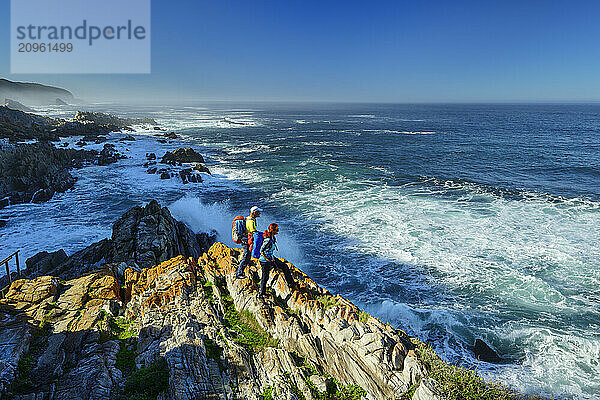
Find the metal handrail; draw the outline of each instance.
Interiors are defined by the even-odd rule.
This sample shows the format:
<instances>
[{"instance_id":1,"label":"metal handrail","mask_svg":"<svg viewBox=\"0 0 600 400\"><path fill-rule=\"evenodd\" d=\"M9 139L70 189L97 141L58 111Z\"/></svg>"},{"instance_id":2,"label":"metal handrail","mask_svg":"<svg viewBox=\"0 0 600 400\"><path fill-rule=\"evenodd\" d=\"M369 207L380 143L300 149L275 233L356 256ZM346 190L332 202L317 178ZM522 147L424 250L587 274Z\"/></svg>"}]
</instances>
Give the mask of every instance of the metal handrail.
<instances>
[{"instance_id":1,"label":"metal handrail","mask_svg":"<svg viewBox=\"0 0 600 400\"><path fill-rule=\"evenodd\" d=\"M16 262L17 276L20 276L21 274L19 259L19 254L20 250L18 250L13 253L0 262L0 265L4 264L6 269L6 275L8 279L9 285L12 284L12 279L9 267L9 262L14 256Z\"/></svg>"}]
</instances>

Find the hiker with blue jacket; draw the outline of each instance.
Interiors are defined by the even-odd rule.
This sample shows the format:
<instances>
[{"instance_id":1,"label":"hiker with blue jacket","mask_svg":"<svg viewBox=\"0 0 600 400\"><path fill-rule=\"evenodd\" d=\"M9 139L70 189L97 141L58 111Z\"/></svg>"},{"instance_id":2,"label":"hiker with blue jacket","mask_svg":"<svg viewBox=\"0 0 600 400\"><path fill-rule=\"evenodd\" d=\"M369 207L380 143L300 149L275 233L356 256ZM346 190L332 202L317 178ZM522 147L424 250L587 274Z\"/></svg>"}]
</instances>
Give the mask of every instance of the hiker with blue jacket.
<instances>
[{"instance_id":1,"label":"hiker with blue jacket","mask_svg":"<svg viewBox=\"0 0 600 400\"><path fill-rule=\"evenodd\" d=\"M261 298L265 295L267 282L269 278L269 274L271 269L276 267L282 271L286 281L290 287L295 288L296 286L293 277L289 268L285 263L275 257L273 253L277 246L276 236L279 232L278 224L274 223L271 223L266 231L264 231L262 245L260 249L260 257L259 259L262 271L260 294Z\"/></svg>"}]
</instances>

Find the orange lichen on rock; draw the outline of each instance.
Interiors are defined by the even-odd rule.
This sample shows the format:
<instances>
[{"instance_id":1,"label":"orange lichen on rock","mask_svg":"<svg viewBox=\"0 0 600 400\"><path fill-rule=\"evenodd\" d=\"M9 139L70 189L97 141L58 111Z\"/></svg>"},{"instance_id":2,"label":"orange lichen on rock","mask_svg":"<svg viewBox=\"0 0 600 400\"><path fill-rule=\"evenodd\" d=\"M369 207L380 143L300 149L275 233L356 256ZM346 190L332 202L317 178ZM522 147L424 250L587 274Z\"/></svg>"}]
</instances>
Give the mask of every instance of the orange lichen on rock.
<instances>
[{"instance_id":1,"label":"orange lichen on rock","mask_svg":"<svg viewBox=\"0 0 600 400\"><path fill-rule=\"evenodd\" d=\"M125 300L128 301L135 296L143 293L150 292L149 296L143 300L143 307L161 307L172 302L181 292L184 287L195 287L196 283L196 277L198 265L195 259L191 258L186 259L184 256L177 256L154 267L145 269L140 272L130 268L125 271Z\"/></svg>"},{"instance_id":2,"label":"orange lichen on rock","mask_svg":"<svg viewBox=\"0 0 600 400\"><path fill-rule=\"evenodd\" d=\"M59 280L51 276L42 276L33 280L21 279L12 283L5 297L5 300L11 302L20 302L37 303L55 294L57 290Z\"/></svg>"}]
</instances>

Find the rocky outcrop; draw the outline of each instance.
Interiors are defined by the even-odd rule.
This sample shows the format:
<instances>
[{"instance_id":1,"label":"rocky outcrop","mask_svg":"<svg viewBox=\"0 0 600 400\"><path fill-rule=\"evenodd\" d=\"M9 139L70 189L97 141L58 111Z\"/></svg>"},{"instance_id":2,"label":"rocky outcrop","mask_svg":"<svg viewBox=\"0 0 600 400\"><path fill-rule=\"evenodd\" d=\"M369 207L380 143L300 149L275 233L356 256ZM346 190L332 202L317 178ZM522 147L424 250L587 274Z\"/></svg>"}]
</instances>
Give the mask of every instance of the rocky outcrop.
<instances>
[{"instance_id":1,"label":"rocky outcrop","mask_svg":"<svg viewBox=\"0 0 600 400\"><path fill-rule=\"evenodd\" d=\"M68 171L72 168L80 167L86 162L93 162L97 156L97 152L68 149L59 149L47 143L38 143L27 145L17 145L0 152L0 208L7 205L28 202L43 202L52 198L55 193L62 193L72 188L76 180Z\"/></svg>"},{"instance_id":2,"label":"rocky outcrop","mask_svg":"<svg viewBox=\"0 0 600 400\"><path fill-rule=\"evenodd\" d=\"M155 124L155 120L148 118L122 118L109 114L78 111L73 119L56 119L37 115L21 111L4 106L0 106L0 138L7 138L13 141L31 140L50 141L57 141L60 137L85 136L87 141L94 141L100 136L113 132L118 132L124 130L132 130L131 125L147 123Z\"/></svg>"},{"instance_id":3,"label":"rocky outcrop","mask_svg":"<svg viewBox=\"0 0 600 400\"><path fill-rule=\"evenodd\" d=\"M22 400L34 398L83 399L108 398L116 385L122 378L122 373L116 366L119 342L104 339L101 333L106 331L106 316L111 304L119 302L119 286L110 271L105 270L65 282L50 276L44 276L31 280L19 280L14 282L0 304L0 385L1 391L10 393L13 398Z\"/></svg>"},{"instance_id":4,"label":"rocky outcrop","mask_svg":"<svg viewBox=\"0 0 600 400\"><path fill-rule=\"evenodd\" d=\"M178 163L205 163L203 156L190 147L186 148L179 148L172 152L167 152L162 158L160 162L163 163L174 165Z\"/></svg>"},{"instance_id":5,"label":"rocky outcrop","mask_svg":"<svg viewBox=\"0 0 600 400\"><path fill-rule=\"evenodd\" d=\"M78 111L72 120L84 123L93 123L101 125L113 125L122 128L129 127L132 125L155 125L157 124L155 120L151 118L126 118L115 116L111 114L96 112Z\"/></svg>"},{"instance_id":6,"label":"rocky outcrop","mask_svg":"<svg viewBox=\"0 0 600 400\"><path fill-rule=\"evenodd\" d=\"M170 132L162 135L162 137L164 137L168 139L178 139L181 137L174 132Z\"/></svg>"},{"instance_id":7,"label":"rocky outcrop","mask_svg":"<svg viewBox=\"0 0 600 400\"><path fill-rule=\"evenodd\" d=\"M146 397L164 400L208 399L212 398L261 400L380 399L442 400L448 397L440 383L431 376L414 339L362 311L345 298L331 294L283 258L270 276L268 294L263 298L258 296L259 265L253 260L249 266L247 279L233 278L241 252L217 242L198 258L177 256L149 268L123 268L108 263L95 271L66 281L54 276L42 276L35 279L15 281L0 302L0 392L18 400L51 398L70 399L122 399ZM486 398L523 398L509 395L495 397L494 391L486 391ZM284 269L288 270L294 281L285 278Z\"/></svg>"},{"instance_id":8,"label":"rocky outcrop","mask_svg":"<svg viewBox=\"0 0 600 400\"><path fill-rule=\"evenodd\" d=\"M54 119L24 112L19 110L12 109L6 106L0 106L0 138L7 138L13 141L34 139L43 140L58 140L58 135L51 131L58 122Z\"/></svg>"},{"instance_id":9,"label":"rocky outcrop","mask_svg":"<svg viewBox=\"0 0 600 400\"><path fill-rule=\"evenodd\" d=\"M204 165L200 164L196 164L193 169L198 172L204 172L209 174L210 175L211 173L209 169Z\"/></svg>"},{"instance_id":10,"label":"rocky outcrop","mask_svg":"<svg viewBox=\"0 0 600 400\"><path fill-rule=\"evenodd\" d=\"M167 376L160 399L189 399L210 398L259 400L268 392L273 399L318 399L328 392L334 398L398 399L427 374L405 334L371 317L364 318L359 309L347 300L320 287L305 274L283 259L297 283L291 288L280 270L273 271L270 281L271 292L264 300L258 297L258 264L250 264L250 278L237 279L233 277L240 252L217 243L198 258L178 256L146 269L128 268L121 277L110 267L67 281L51 276L15 281L0 304L0 312L4 322L1 337L4 353L0 353L2 387L17 399L40 398L88 399L97 398L120 399L138 368L147 368L163 359ZM427 386L416 392L435 393L435 385L428 381ZM11 340L17 335L22 335L22 341ZM23 358L28 362L28 368L22 368Z\"/></svg>"},{"instance_id":11,"label":"rocky outcrop","mask_svg":"<svg viewBox=\"0 0 600 400\"><path fill-rule=\"evenodd\" d=\"M0 150L0 208L13 204L32 202L37 203L48 201L57 193L62 193L72 188L77 180L69 171L73 168L79 168L88 163L94 163L98 165L107 165L127 157L115 150L114 144L106 144L101 152L93 151L57 148L48 143L35 143L14 145L9 148Z\"/></svg>"},{"instance_id":12,"label":"rocky outcrop","mask_svg":"<svg viewBox=\"0 0 600 400\"><path fill-rule=\"evenodd\" d=\"M203 156L190 147L186 148L179 148L172 152L168 152L161 158L160 163L167 164L173 166L180 166L184 163L196 163L192 168L184 168L174 172L167 168L163 168L159 169L154 167L147 170L147 172L151 174L156 173L160 174L160 179L170 179L171 177L179 175L179 176L183 184L192 183L202 183L203 181L202 176L198 173L203 172L210 174L209 169L201 163L205 163ZM154 164L154 158L148 158L149 162L144 165L149 166Z\"/></svg>"},{"instance_id":13,"label":"rocky outcrop","mask_svg":"<svg viewBox=\"0 0 600 400\"><path fill-rule=\"evenodd\" d=\"M68 257L64 250L61 249L51 253L44 251L38 253L26 260L26 270L28 275L37 276L45 275L51 270L65 261Z\"/></svg>"},{"instance_id":14,"label":"rocky outcrop","mask_svg":"<svg viewBox=\"0 0 600 400\"><path fill-rule=\"evenodd\" d=\"M270 283L273 292L264 303L258 297L258 286L259 266L253 263L250 268L250 278L238 280L234 278L239 251L217 243L199 261L199 266L203 269L206 279L215 283L215 287L219 288L217 282L221 282L222 292L216 296L222 298L228 294L237 310L247 310L254 316L263 329L279 341L279 346L290 358L299 357L309 361L315 369L323 374L333 376L344 385L357 385L366 391L367 398L377 399L398 398L427 373L413 350L407 335L365 314L343 297L333 295L319 286L306 275L292 265L282 260L291 271L297 284L295 288L291 287L280 270L273 271ZM291 379L299 389L303 385L297 379ZM261 392L265 386L249 390L253 392ZM265 360L258 359L255 364L263 364ZM293 377L294 370L287 372Z\"/></svg>"},{"instance_id":15,"label":"rocky outcrop","mask_svg":"<svg viewBox=\"0 0 600 400\"><path fill-rule=\"evenodd\" d=\"M114 223L111 238L103 240L75 253L65 261L52 270L51 274L67 279L77 276L99 267L104 263L123 263L141 268L154 265L178 255L197 258L208 248L215 238L208 234L196 234L183 223L174 219L166 207L162 207L154 200L144 207L134 207L125 213L119 220Z\"/></svg>"},{"instance_id":16,"label":"rocky outcrop","mask_svg":"<svg viewBox=\"0 0 600 400\"><path fill-rule=\"evenodd\" d=\"M476 358L482 361L494 363L498 363L502 361L501 357L486 343L482 339L477 338L474 345L473 349L474 355L475 353Z\"/></svg>"},{"instance_id":17,"label":"rocky outcrop","mask_svg":"<svg viewBox=\"0 0 600 400\"><path fill-rule=\"evenodd\" d=\"M122 159L127 158L126 156L118 152L113 144L105 144L99 154L97 160L97 165L108 165L116 162Z\"/></svg>"}]
</instances>

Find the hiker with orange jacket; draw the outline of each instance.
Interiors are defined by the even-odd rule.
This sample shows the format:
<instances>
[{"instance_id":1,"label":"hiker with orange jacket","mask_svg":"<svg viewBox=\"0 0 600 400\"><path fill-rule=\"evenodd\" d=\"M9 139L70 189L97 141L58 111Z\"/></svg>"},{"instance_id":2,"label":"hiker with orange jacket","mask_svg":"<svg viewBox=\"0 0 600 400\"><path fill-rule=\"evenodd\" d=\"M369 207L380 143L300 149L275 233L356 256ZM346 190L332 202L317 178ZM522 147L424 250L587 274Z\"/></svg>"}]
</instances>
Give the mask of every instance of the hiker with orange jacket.
<instances>
[{"instance_id":1,"label":"hiker with orange jacket","mask_svg":"<svg viewBox=\"0 0 600 400\"><path fill-rule=\"evenodd\" d=\"M275 258L273 253L276 247L276 234L280 231L277 223L271 223L263 235L263 242L260 251L260 256L259 261L261 266L262 272L260 287L260 297L264 296L269 275L270 270L275 266Z\"/></svg>"},{"instance_id":2,"label":"hiker with orange jacket","mask_svg":"<svg viewBox=\"0 0 600 400\"><path fill-rule=\"evenodd\" d=\"M271 223L268 228L263 234L263 241L260 250L260 256L259 260L262 271L260 291L261 299L266 294L266 287L271 269L276 269L283 273L284 278L290 288L296 290L298 286L293 277L291 270L287 264L274 256L274 249L278 250L276 236L279 232L279 226L275 223Z\"/></svg>"}]
</instances>

